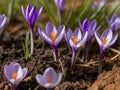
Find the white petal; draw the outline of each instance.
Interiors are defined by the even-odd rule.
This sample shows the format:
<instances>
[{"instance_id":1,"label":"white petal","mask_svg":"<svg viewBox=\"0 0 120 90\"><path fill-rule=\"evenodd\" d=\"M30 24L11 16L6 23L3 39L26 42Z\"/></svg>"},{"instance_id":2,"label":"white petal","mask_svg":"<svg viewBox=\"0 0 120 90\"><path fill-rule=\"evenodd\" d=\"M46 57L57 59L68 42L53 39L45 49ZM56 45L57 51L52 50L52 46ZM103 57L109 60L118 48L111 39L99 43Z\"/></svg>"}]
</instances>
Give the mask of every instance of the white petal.
<instances>
[{"instance_id":1,"label":"white petal","mask_svg":"<svg viewBox=\"0 0 120 90\"><path fill-rule=\"evenodd\" d=\"M95 36L97 41L100 47L101 46L103 45L99 35L98 32L95 32Z\"/></svg>"}]
</instances>

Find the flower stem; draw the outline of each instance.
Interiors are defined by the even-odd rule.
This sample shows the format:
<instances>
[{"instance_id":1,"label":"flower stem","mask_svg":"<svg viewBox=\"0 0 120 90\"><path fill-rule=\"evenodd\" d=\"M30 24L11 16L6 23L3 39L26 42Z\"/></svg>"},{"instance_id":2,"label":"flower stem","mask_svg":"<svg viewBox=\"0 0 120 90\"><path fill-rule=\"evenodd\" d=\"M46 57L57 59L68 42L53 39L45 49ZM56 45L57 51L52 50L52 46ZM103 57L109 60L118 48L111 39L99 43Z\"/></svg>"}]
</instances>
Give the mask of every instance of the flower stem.
<instances>
[{"instance_id":1,"label":"flower stem","mask_svg":"<svg viewBox=\"0 0 120 90\"><path fill-rule=\"evenodd\" d=\"M72 69L72 65L73 66L76 55L76 51L72 49L72 56L71 67Z\"/></svg>"},{"instance_id":2,"label":"flower stem","mask_svg":"<svg viewBox=\"0 0 120 90\"><path fill-rule=\"evenodd\" d=\"M55 46L53 48L54 60L55 61L59 60L58 59L58 48L59 47Z\"/></svg>"},{"instance_id":3,"label":"flower stem","mask_svg":"<svg viewBox=\"0 0 120 90\"><path fill-rule=\"evenodd\" d=\"M63 80L62 78L63 82L65 78L65 71L62 63L61 60L58 60L60 63L62 71L62 76Z\"/></svg>"},{"instance_id":4,"label":"flower stem","mask_svg":"<svg viewBox=\"0 0 120 90\"><path fill-rule=\"evenodd\" d=\"M33 55L34 46L33 35L33 28L31 28L30 33L30 38L31 42L30 49L30 56Z\"/></svg>"},{"instance_id":5,"label":"flower stem","mask_svg":"<svg viewBox=\"0 0 120 90\"><path fill-rule=\"evenodd\" d=\"M102 71L103 61L102 60L104 51L101 47L99 57L99 64L98 73L102 73Z\"/></svg>"},{"instance_id":6,"label":"flower stem","mask_svg":"<svg viewBox=\"0 0 120 90\"><path fill-rule=\"evenodd\" d=\"M90 40L86 42L85 47L85 53L84 58L86 64L88 61L88 57L91 46L90 42L92 41Z\"/></svg>"},{"instance_id":7,"label":"flower stem","mask_svg":"<svg viewBox=\"0 0 120 90\"><path fill-rule=\"evenodd\" d=\"M15 90L17 88L14 86L12 86L12 90Z\"/></svg>"},{"instance_id":8,"label":"flower stem","mask_svg":"<svg viewBox=\"0 0 120 90\"><path fill-rule=\"evenodd\" d=\"M62 11L59 11L59 23L61 26L62 22Z\"/></svg>"}]
</instances>

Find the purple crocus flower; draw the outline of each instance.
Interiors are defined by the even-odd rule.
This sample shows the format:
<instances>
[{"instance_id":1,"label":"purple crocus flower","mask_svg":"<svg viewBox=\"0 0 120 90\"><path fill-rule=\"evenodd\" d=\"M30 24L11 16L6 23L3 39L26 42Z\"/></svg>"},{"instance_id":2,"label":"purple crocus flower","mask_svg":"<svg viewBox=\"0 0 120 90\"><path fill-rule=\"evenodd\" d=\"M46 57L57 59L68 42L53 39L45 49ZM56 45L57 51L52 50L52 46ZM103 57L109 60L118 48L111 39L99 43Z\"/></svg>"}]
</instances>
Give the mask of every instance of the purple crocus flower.
<instances>
[{"instance_id":1,"label":"purple crocus flower","mask_svg":"<svg viewBox=\"0 0 120 90\"><path fill-rule=\"evenodd\" d=\"M30 27L30 31L31 41L31 52L30 53L32 56L33 52L34 45L33 40L33 30L35 22L37 21L40 16L42 11L42 6L39 11L39 13L36 9L36 7L29 4L28 5L26 10L22 5L22 11L23 15Z\"/></svg>"},{"instance_id":2,"label":"purple crocus flower","mask_svg":"<svg viewBox=\"0 0 120 90\"><path fill-rule=\"evenodd\" d=\"M109 27L114 31L112 32L116 32L119 28L120 30L120 17L116 14L114 14L110 19L109 21L108 17L106 17Z\"/></svg>"},{"instance_id":3,"label":"purple crocus flower","mask_svg":"<svg viewBox=\"0 0 120 90\"><path fill-rule=\"evenodd\" d=\"M95 31L97 31L101 28L99 27L101 26L97 27L97 21L95 20L90 21L87 19L85 19L82 24L79 19L79 26L82 31L83 34L87 32L85 31L88 31L88 36L87 40L85 44L85 48L87 50L85 50L86 52L85 55L86 53L85 57L86 61L88 57L88 54L90 47L91 42L94 36Z\"/></svg>"},{"instance_id":4,"label":"purple crocus flower","mask_svg":"<svg viewBox=\"0 0 120 90\"><path fill-rule=\"evenodd\" d=\"M55 57L54 58L55 60L58 59L58 53L57 48L58 50L58 45L63 37L65 32L65 26L64 25L60 25L58 28L58 32L56 29L56 28L52 23L48 22L46 26L46 31L41 28L38 28L38 31L41 38L49 44L50 44L54 51L54 55Z\"/></svg>"},{"instance_id":5,"label":"purple crocus flower","mask_svg":"<svg viewBox=\"0 0 120 90\"><path fill-rule=\"evenodd\" d=\"M65 0L54 0L55 3L60 13L60 15L59 20L61 26L62 20L62 14L65 4Z\"/></svg>"},{"instance_id":6,"label":"purple crocus flower","mask_svg":"<svg viewBox=\"0 0 120 90\"><path fill-rule=\"evenodd\" d=\"M65 0L54 0L55 3L60 12L61 14L63 10L65 5Z\"/></svg>"},{"instance_id":7,"label":"purple crocus flower","mask_svg":"<svg viewBox=\"0 0 120 90\"><path fill-rule=\"evenodd\" d=\"M44 87L48 90L50 90L60 83L60 82L62 78L62 73L60 72L61 73L56 73L54 69L51 67L50 67L45 70L43 75L39 74L36 75L36 79L39 84Z\"/></svg>"},{"instance_id":8,"label":"purple crocus flower","mask_svg":"<svg viewBox=\"0 0 120 90\"><path fill-rule=\"evenodd\" d=\"M74 32L71 32L73 31L69 28L67 33L65 35L66 40L68 44L69 44L72 49L72 61L71 66L72 66L77 52L80 46L83 46L81 45L85 44L86 41L88 36L88 31L86 31L82 36L82 33L79 28L76 28Z\"/></svg>"},{"instance_id":9,"label":"purple crocus flower","mask_svg":"<svg viewBox=\"0 0 120 90\"><path fill-rule=\"evenodd\" d=\"M93 8L100 10L105 4L106 4L107 0L100 0L99 2L95 0L94 0L93 4Z\"/></svg>"},{"instance_id":10,"label":"purple crocus flower","mask_svg":"<svg viewBox=\"0 0 120 90\"><path fill-rule=\"evenodd\" d=\"M6 16L4 15L0 15L0 35L5 25L6 21Z\"/></svg>"},{"instance_id":11,"label":"purple crocus flower","mask_svg":"<svg viewBox=\"0 0 120 90\"><path fill-rule=\"evenodd\" d=\"M26 9L22 6L22 11L23 15L30 27L31 28L33 29L35 23L38 19L40 17L42 10L42 6L39 11L39 13L36 9L36 7L29 4L28 5Z\"/></svg>"},{"instance_id":12,"label":"purple crocus flower","mask_svg":"<svg viewBox=\"0 0 120 90\"><path fill-rule=\"evenodd\" d=\"M87 19L85 19L82 24L79 19L79 26L82 31L82 33L86 33L87 30L88 32L87 44L89 42L91 42L91 41L94 36L94 32L99 30L100 28L101 27L97 27L97 21L95 20L90 21Z\"/></svg>"},{"instance_id":13,"label":"purple crocus flower","mask_svg":"<svg viewBox=\"0 0 120 90\"><path fill-rule=\"evenodd\" d=\"M113 35L113 33L111 29L109 28L107 29L103 32L101 36L99 34L96 30L95 35L95 36L98 43L100 47L100 51L99 58L100 65L101 69L100 67L100 73L102 70L101 71L102 66L101 68L102 64L102 60L103 54L106 49L114 44L118 37L118 34Z\"/></svg>"},{"instance_id":14,"label":"purple crocus flower","mask_svg":"<svg viewBox=\"0 0 120 90\"><path fill-rule=\"evenodd\" d=\"M20 63L12 62L8 65L5 65L4 68L4 73L3 71L5 79L8 79L6 80L10 83L12 90L15 90L18 85L25 77L27 73L28 69L27 68L23 68L23 70L20 65L18 64Z\"/></svg>"}]
</instances>

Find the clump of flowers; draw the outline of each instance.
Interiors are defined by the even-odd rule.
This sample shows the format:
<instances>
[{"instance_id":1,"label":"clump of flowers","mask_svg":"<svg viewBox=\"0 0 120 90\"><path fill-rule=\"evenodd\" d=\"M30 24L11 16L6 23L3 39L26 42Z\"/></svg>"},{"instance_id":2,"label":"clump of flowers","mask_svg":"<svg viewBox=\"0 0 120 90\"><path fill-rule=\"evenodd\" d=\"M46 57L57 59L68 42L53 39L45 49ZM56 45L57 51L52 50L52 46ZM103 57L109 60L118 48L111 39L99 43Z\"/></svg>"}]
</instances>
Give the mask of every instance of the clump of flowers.
<instances>
[{"instance_id":1,"label":"clump of flowers","mask_svg":"<svg viewBox=\"0 0 120 90\"><path fill-rule=\"evenodd\" d=\"M22 6L22 11L23 15L27 22L30 28L31 44L31 48L30 55L34 54L33 53L34 48L33 35L33 31L35 23L38 19L40 17L42 10L42 6L38 12L36 9L36 7L29 4L28 5L26 9Z\"/></svg>"},{"instance_id":2,"label":"clump of flowers","mask_svg":"<svg viewBox=\"0 0 120 90\"><path fill-rule=\"evenodd\" d=\"M116 14L114 14L109 20L107 16L106 18L109 26L111 28L113 32L115 32L120 29L120 17Z\"/></svg>"},{"instance_id":3,"label":"clump of flowers","mask_svg":"<svg viewBox=\"0 0 120 90\"><path fill-rule=\"evenodd\" d=\"M118 37L118 34L115 34L115 36L110 28L109 28L107 29L103 32L101 36L99 34L96 30L95 35L95 36L100 48L99 61L100 63L99 72L102 72L102 61L103 55L106 49L114 44Z\"/></svg>"},{"instance_id":4,"label":"clump of flowers","mask_svg":"<svg viewBox=\"0 0 120 90\"><path fill-rule=\"evenodd\" d=\"M4 15L0 15L0 33L1 35L2 31L4 28L6 21L6 16Z\"/></svg>"},{"instance_id":5,"label":"clump of flowers","mask_svg":"<svg viewBox=\"0 0 120 90\"><path fill-rule=\"evenodd\" d=\"M65 35L66 40L68 44L69 44L72 49L72 56L71 67L73 65L77 52L80 47L85 44L86 41L88 36L88 31L86 31L83 35L79 28L76 28L74 32L71 32L73 31L69 28L67 33Z\"/></svg>"},{"instance_id":6,"label":"clump of flowers","mask_svg":"<svg viewBox=\"0 0 120 90\"><path fill-rule=\"evenodd\" d=\"M53 48L54 56L54 57L55 62L58 58L58 46L60 42L64 35L65 31L65 26L64 25L60 25L58 28L58 31L56 28L52 23L48 22L46 26L46 31L40 27L38 29L39 34L41 38L49 44L51 44L49 45Z\"/></svg>"},{"instance_id":7,"label":"clump of flowers","mask_svg":"<svg viewBox=\"0 0 120 90\"><path fill-rule=\"evenodd\" d=\"M82 24L79 19L79 26L82 31L82 32L84 35L87 31L88 33L88 37L85 44L85 49L86 53L85 51L85 57L84 57L86 60L86 62L88 57L90 46L91 46L91 42L94 36L95 31L98 31L100 27L101 26L97 27L97 21L95 20L90 21L87 19L85 19Z\"/></svg>"},{"instance_id":8,"label":"clump of flowers","mask_svg":"<svg viewBox=\"0 0 120 90\"><path fill-rule=\"evenodd\" d=\"M3 71L5 79L8 81L12 89L13 90L15 90L18 85L25 77L27 73L28 69L29 68L25 68L21 69L23 68L18 64L20 63L12 62L8 65L5 65L4 67L4 71Z\"/></svg>"},{"instance_id":9,"label":"clump of flowers","mask_svg":"<svg viewBox=\"0 0 120 90\"><path fill-rule=\"evenodd\" d=\"M52 90L55 86L59 84L62 78L62 73L61 72L57 73L55 71L52 67L48 67L44 72L43 75L39 74L36 75L36 79L39 84L48 90Z\"/></svg>"}]
</instances>

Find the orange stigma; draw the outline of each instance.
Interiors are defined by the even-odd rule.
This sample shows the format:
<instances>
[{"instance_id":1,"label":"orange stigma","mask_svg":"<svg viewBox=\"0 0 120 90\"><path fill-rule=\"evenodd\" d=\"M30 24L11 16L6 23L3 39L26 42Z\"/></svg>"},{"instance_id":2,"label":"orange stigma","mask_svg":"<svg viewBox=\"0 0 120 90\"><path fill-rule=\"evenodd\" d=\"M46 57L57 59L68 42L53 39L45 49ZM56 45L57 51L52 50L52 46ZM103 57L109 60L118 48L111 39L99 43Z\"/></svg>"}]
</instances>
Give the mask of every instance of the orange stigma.
<instances>
[{"instance_id":1,"label":"orange stigma","mask_svg":"<svg viewBox=\"0 0 120 90\"><path fill-rule=\"evenodd\" d=\"M104 37L103 36L102 41L102 42L104 46L107 42L107 39Z\"/></svg>"},{"instance_id":2,"label":"orange stigma","mask_svg":"<svg viewBox=\"0 0 120 90\"><path fill-rule=\"evenodd\" d=\"M52 78L50 77L48 77L48 83L52 83Z\"/></svg>"},{"instance_id":3,"label":"orange stigma","mask_svg":"<svg viewBox=\"0 0 120 90\"><path fill-rule=\"evenodd\" d=\"M73 39L74 44L77 44L78 40L79 39L75 36L70 37Z\"/></svg>"},{"instance_id":4,"label":"orange stigma","mask_svg":"<svg viewBox=\"0 0 120 90\"><path fill-rule=\"evenodd\" d=\"M12 79L16 79L18 75L17 73L13 73L12 75Z\"/></svg>"},{"instance_id":5,"label":"orange stigma","mask_svg":"<svg viewBox=\"0 0 120 90\"><path fill-rule=\"evenodd\" d=\"M51 33L51 38L54 43L56 39L56 32L51 32L50 35Z\"/></svg>"}]
</instances>

